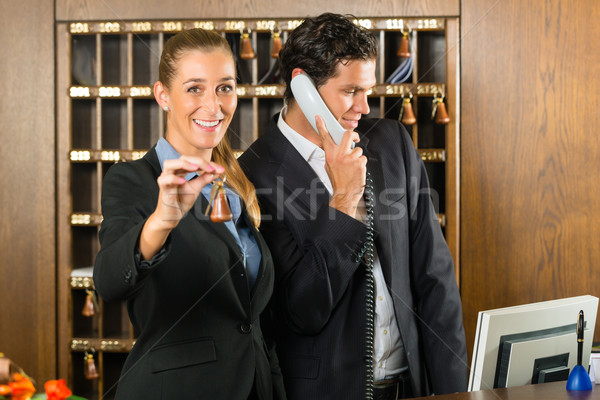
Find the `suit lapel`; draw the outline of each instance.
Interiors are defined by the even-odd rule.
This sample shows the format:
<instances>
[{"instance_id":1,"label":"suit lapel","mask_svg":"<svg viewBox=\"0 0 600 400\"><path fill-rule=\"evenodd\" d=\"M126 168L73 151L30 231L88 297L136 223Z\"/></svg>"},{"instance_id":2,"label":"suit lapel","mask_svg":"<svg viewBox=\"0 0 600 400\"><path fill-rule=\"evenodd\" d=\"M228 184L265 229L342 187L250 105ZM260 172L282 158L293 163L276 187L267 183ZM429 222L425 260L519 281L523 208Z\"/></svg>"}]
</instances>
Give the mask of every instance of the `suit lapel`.
<instances>
[{"instance_id":1,"label":"suit lapel","mask_svg":"<svg viewBox=\"0 0 600 400\"><path fill-rule=\"evenodd\" d=\"M241 251L234 237L224 223L215 223L210 220L210 215L205 216L204 213L208 205L208 201L201 193L191 211L194 217L199 223L209 227L215 235L225 242L235 256L231 258L230 272L234 285L242 303L248 312L250 311L250 293L247 276ZM247 278L243 279L238 279L242 275Z\"/></svg>"},{"instance_id":2,"label":"suit lapel","mask_svg":"<svg viewBox=\"0 0 600 400\"><path fill-rule=\"evenodd\" d=\"M210 220L210 214L205 216L204 214L208 206L208 200L201 193L190 211L193 215L200 223L205 224L220 238L241 258L241 252L234 237L224 223L215 223Z\"/></svg>"},{"instance_id":3,"label":"suit lapel","mask_svg":"<svg viewBox=\"0 0 600 400\"><path fill-rule=\"evenodd\" d=\"M374 218L375 242L378 255L386 282L391 282L392 248L394 243L392 239L391 223L390 219L385 217L390 215L390 210L386 201L387 187L381 159L379 153L367 148L368 142L364 137L361 142L364 152L368 159L367 168L373 182L374 208Z\"/></svg>"},{"instance_id":4,"label":"suit lapel","mask_svg":"<svg viewBox=\"0 0 600 400\"><path fill-rule=\"evenodd\" d=\"M251 221L244 209L242 216L245 220L247 225L250 229L253 235L260 250L261 254L261 260L259 266L259 268L254 286L250 291L250 297L253 298L255 294L261 292L260 286L264 285L265 267L266 269L267 260L271 258L266 256L270 253L268 253L268 248L262 236L254 226Z\"/></svg>"},{"instance_id":5,"label":"suit lapel","mask_svg":"<svg viewBox=\"0 0 600 400\"><path fill-rule=\"evenodd\" d=\"M278 179L276 190L279 197L282 188L286 188L288 191L282 201L286 202L282 206L290 206L292 202L297 200L304 204L311 212L315 211L324 204L329 202L329 194L326 188L320 179L308 163L278 129L276 124L272 124L269 133L269 144L271 148L271 156L269 162L279 166L275 173Z\"/></svg>"}]
</instances>

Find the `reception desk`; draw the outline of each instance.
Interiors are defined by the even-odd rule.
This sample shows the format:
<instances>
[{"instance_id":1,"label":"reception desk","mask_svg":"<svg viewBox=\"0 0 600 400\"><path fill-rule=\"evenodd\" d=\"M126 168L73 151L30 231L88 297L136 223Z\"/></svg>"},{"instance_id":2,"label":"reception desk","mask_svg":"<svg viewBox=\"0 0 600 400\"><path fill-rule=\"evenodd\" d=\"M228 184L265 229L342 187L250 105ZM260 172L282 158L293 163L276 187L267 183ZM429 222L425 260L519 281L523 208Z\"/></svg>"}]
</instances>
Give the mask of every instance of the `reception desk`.
<instances>
[{"instance_id":1,"label":"reception desk","mask_svg":"<svg viewBox=\"0 0 600 400\"><path fill-rule=\"evenodd\" d=\"M566 391L566 381L548 383L507 388L485 390L434 396L439 398L435 400L541 400L568 400L573 399L584 400L600 400L600 385L593 385L592 391ZM417 399L427 400L431 400L433 397L420 397Z\"/></svg>"}]
</instances>

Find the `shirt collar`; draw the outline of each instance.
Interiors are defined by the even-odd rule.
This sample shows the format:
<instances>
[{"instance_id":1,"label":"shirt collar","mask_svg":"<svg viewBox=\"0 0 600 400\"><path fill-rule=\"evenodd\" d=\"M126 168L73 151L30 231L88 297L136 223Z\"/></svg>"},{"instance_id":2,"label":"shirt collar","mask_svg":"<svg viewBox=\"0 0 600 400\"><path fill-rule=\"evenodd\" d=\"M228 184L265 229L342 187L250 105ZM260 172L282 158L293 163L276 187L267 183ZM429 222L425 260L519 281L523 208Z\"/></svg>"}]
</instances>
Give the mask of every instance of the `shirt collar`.
<instances>
[{"instance_id":1,"label":"shirt collar","mask_svg":"<svg viewBox=\"0 0 600 400\"><path fill-rule=\"evenodd\" d=\"M310 161L313 156L324 154L322 149L318 146L298 133L287 124L284 119L284 116L287 112L287 106L284 106L281 111L277 122L277 126L282 133L286 138L307 162Z\"/></svg>"}]
</instances>

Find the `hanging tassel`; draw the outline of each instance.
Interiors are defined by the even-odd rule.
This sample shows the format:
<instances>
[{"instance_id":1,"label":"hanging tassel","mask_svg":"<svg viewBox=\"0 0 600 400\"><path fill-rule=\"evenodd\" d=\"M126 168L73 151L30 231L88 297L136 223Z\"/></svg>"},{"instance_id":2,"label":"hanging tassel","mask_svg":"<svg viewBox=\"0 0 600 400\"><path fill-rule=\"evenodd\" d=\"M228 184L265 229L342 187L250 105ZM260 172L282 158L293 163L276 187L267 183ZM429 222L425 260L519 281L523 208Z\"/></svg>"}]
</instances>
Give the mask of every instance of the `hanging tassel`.
<instances>
[{"instance_id":1,"label":"hanging tassel","mask_svg":"<svg viewBox=\"0 0 600 400\"><path fill-rule=\"evenodd\" d=\"M399 48L397 52L397 57L409 58L411 55L409 41L409 37L408 39L409 32L403 32L402 38L401 39Z\"/></svg>"},{"instance_id":2,"label":"hanging tassel","mask_svg":"<svg viewBox=\"0 0 600 400\"><path fill-rule=\"evenodd\" d=\"M400 117L401 122L406 125L413 125L416 123L416 119L413 110L411 101L412 97L411 93L409 97L403 97L403 103L401 112Z\"/></svg>"},{"instance_id":3,"label":"hanging tassel","mask_svg":"<svg viewBox=\"0 0 600 400\"><path fill-rule=\"evenodd\" d=\"M250 36L250 29L248 33L242 31L241 36L241 50L240 57L245 60L250 59L252 59L256 57L255 53L252 47Z\"/></svg>"},{"instance_id":4,"label":"hanging tassel","mask_svg":"<svg viewBox=\"0 0 600 400\"><path fill-rule=\"evenodd\" d=\"M91 353L85 352L84 359L84 375L86 379L91 380L98 379L99 375L96 368L95 362L93 357L93 353Z\"/></svg>"},{"instance_id":5,"label":"hanging tassel","mask_svg":"<svg viewBox=\"0 0 600 400\"><path fill-rule=\"evenodd\" d=\"M88 317L95 315L95 311L96 309L95 305L96 301L95 300L95 295L93 290L87 289L86 292L87 293L86 298L82 312L81 312L83 316Z\"/></svg>"},{"instance_id":6,"label":"hanging tassel","mask_svg":"<svg viewBox=\"0 0 600 400\"><path fill-rule=\"evenodd\" d=\"M208 206L205 212L207 216L210 210L210 218L212 222L219 223L229 221L233 218L233 216L227 200L226 192L223 186L226 178L213 182L213 188L212 188Z\"/></svg>"},{"instance_id":7,"label":"hanging tassel","mask_svg":"<svg viewBox=\"0 0 600 400\"><path fill-rule=\"evenodd\" d=\"M440 97L435 96L433 100L432 119L434 119L434 122L438 124L446 124L450 122L449 116L446 110L445 104L443 101L444 96Z\"/></svg>"},{"instance_id":8,"label":"hanging tassel","mask_svg":"<svg viewBox=\"0 0 600 400\"><path fill-rule=\"evenodd\" d=\"M212 222L218 223L223 222L230 221L233 216L230 208L228 202L225 190L221 186L218 190L216 197L214 201L213 206L210 217Z\"/></svg>"},{"instance_id":9,"label":"hanging tassel","mask_svg":"<svg viewBox=\"0 0 600 400\"><path fill-rule=\"evenodd\" d=\"M272 32L272 48L271 57L277 59L278 59L279 55L279 53L282 47L282 43L279 31L275 32Z\"/></svg>"}]
</instances>

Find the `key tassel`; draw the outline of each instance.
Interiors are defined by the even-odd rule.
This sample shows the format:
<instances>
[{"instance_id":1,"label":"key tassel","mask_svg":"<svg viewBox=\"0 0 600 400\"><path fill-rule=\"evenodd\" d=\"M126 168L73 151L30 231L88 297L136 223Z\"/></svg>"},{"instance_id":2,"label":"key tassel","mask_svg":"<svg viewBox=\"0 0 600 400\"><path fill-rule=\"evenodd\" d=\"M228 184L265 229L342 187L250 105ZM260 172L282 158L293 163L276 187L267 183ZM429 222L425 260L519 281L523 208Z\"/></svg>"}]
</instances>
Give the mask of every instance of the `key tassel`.
<instances>
[{"instance_id":1,"label":"key tassel","mask_svg":"<svg viewBox=\"0 0 600 400\"><path fill-rule=\"evenodd\" d=\"M403 35L401 39L399 48L397 52L397 57L409 58L411 55L408 36L408 32L403 32Z\"/></svg>"},{"instance_id":2,"label":"key tassel","mask_svg":"<svg viewBox=\"0 0 600 400\"><path fill-rule=\"evenodd\" d=\"M90 317L95 315L95 309L93 295L93 291L91 290L87 290L87 293L83 309L82 310L82 315L86 317Z\"/></svg>"},{"instance_id":3,"label":"key tassel","mask_svg":"<svg viewBox=\"0 0 600 400\"><path fill-rule=\"evenodd\" d=\"M279 55L279 53L282 47L282 43L281 39L280 34L279 32L273 32L272 37L272 48L271 57L277 59L278 59Z\"/></svg>"},{"instance_id":4,"label":"key tassel","mask_svg":"<svg viewBox=\"0 0 600 400\"><path fill-rule=\"evenodd\" d=\"M84 358L84 375L86 379L91 380L98 379L99 375L97 371L94 359L92 353L87 353L86 351Z\"/></svg>"},{"instance_id":5,"label":"key tassel","mask_svg":"<svg viewBox=\"0 0 600 400\"><path fill-rule=\"evenodd\" d=\"M450 119L446 109L445 103L443 102L443 98L436 97L433 101L434 103L434 110L435 118L434 120L436 124L448 124L450 121Z\"/></svg>"},{"instance_id":6,"label":"key tassel","mask_svg":"<svg viewBox=\"0 0 600 400\"><path fill-rule=\"evenodd\" d=\"M255 53L252 47L251 41L249 33L243 32L241 35L241 50L240 57L245 60L250 59L252 59L256 57Z\"/></svg>"},{"instance_id":7,"label":"key tassel","mask_svg":"<svg viewBox=\"0 0 600 400\"><path fill-rule=\"evenodd\" d=\"M219 223L223 222L230 221L233 217L231 210L228 204L226 193L221 184L218 190L215 198L213 202L212 210L210 216L212 222Z\"/></svg>"},{"instance_id":8,"label":"key tassel","mask_svg":"<svg viewBox=\"0 0 600 400\"><path fill-rule=\"evenodd\" d=\"M411 97L407 97L403 98L403 108L401 116L401 122L406 125L413 125L416 123L416 119L413 110L411 100L412 95Z\"/></svg>"}]
</instances>

